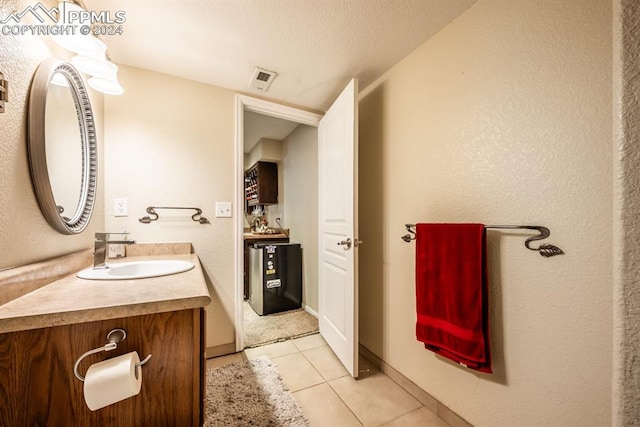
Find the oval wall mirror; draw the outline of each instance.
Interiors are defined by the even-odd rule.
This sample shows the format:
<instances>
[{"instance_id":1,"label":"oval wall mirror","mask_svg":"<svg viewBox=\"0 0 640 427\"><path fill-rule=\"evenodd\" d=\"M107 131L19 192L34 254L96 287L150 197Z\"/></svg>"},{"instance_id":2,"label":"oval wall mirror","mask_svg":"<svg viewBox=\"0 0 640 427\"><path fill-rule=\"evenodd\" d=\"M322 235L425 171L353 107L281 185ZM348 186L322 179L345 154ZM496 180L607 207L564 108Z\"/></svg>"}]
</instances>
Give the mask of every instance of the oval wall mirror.
<instances>
[{"instance_id":1,"label":"oval wall mirror","mask_svg":"<svg viewBox=\"0 0 640 427\"><path fill-rule=\"evenodd\" d=\"M53 58L41 63L36 71L30 93L28 119L28 148L30 172L39 206L48 223L56 230L63 234L76 234L82 232L88 224L92 214L96 192L97 156L95 124L89 98L83 81L78 71L68 62Z\"/></svg>"}]
</instances>

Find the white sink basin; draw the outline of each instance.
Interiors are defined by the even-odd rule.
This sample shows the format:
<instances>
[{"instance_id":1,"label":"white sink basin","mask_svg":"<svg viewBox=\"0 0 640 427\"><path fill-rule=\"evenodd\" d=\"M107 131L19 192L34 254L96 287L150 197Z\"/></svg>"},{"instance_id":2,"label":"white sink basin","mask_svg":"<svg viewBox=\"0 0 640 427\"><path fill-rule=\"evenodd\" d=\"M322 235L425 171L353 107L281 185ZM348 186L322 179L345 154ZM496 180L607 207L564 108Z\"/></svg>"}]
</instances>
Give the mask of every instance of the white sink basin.
<instances>
[{"instance_id":1,"label":"white sink basin","mask_svg":"<svg viewBox=\"0 0 640 427\"><path fill-rule=\"evenodd\" d=\"M76 277L83 279L96 280L116 280L137 279L164 276L184 272L193 269L194 265L192 262L179 260L148 260L146 261L125 262L112 264L105 268L88 268L79 272Z\"/></svg>"}]
</instances>

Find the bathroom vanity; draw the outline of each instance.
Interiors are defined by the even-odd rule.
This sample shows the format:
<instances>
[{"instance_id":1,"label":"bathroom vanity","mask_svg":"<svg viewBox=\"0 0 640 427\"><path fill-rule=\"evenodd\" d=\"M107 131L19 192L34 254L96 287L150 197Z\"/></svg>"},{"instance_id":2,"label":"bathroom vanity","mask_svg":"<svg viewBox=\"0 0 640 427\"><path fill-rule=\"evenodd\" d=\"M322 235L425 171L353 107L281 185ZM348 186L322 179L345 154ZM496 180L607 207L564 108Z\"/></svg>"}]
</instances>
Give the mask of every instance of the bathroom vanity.
<instances>
[{"instance_id":1,"label":"bathroom vanity","mask_svg":"<svg viewBox=\"0 0 640 427\"><path fill-rule=\"evenodd\" d=\"M138 259L175 259L193 262L195 267L187 272L155 278L104 281L79 279L71 274L40 287L33 291L0 305L0 419L0 426L67 425L90 426L196 426L204 424L203 408L205 372L204 351L204 307L211 301L197 255L188 254L126 258L127 262ZM91 364L137 350L141 360L151 353L151 359L142 368L142 386L139 394L96 411L90 411L85 403L82 383L73 373L75 361L85 352L106 345L106 333L116 328L123 328L128 336L112 350L89 355L79 364L78 371L84 375ZM5 288L0 271L0 292Z\"/></svg>"}]
</instances>

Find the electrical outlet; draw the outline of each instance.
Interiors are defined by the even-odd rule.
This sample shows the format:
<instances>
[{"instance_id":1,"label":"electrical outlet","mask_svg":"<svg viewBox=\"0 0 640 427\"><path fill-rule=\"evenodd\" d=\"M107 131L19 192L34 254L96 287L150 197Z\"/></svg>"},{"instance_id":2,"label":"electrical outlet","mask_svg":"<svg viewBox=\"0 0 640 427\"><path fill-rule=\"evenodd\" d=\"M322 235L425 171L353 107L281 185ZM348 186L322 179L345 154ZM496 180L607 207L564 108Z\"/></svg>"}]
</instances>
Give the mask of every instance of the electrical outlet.
<instances>
[{"instance_id":1,"label":"electrical outlet","mask_svg":"<svg viewBox=\"0 0 640 427\"><path fill-rule=\"evenodd\" d=\"M117 217L124 217L128 216L128 206L127 199L121 198L115 198L113 199L114 207L114 216Z\"/></svg>"},{"instance_id":2,"label":"electrical outlet","mask_svg":"<svg viewBox=\"0 0 640 427\"><path fill-rule=\"evenodd\" d=\"M232 217L232 203L230 202L216 202L216 217L221 217L228 218Z\"/></svg>"}]
</instances>

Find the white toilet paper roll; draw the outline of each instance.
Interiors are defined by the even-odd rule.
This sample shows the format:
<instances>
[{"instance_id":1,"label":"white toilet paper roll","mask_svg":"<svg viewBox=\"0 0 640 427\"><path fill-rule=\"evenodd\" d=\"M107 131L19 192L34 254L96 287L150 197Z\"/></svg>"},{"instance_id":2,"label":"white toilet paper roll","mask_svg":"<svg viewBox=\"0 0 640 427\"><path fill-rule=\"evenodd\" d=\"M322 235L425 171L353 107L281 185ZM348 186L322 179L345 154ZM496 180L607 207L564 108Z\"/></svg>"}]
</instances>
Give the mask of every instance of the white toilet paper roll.
<instances>
[{"instance_id":1,"label":"white toilet paper roll","mask_svg":"<svg viewBox=\"0 0 640 427\"><path fill-rule=\"evenodd\" d=\"M136 395L140 392L142 381L142 369L138 368L138 378L136 378L135 369L135 365L141 361L136 351L116 357L91 365L86 374L84 384L84 396L88 407L93 411Z\"/></svg>"}]
</instances>

